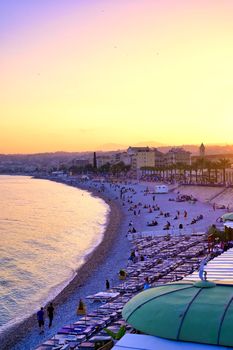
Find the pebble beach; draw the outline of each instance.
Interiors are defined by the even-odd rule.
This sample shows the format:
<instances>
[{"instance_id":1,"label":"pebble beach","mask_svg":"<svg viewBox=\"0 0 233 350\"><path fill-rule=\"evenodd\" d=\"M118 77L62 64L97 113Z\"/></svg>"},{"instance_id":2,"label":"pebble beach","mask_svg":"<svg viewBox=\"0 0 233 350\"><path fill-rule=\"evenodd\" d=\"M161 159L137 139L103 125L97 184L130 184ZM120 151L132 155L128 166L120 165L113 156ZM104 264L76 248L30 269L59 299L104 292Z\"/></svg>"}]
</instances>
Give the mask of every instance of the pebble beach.
<instances>
[{"instance_id":1,"label":"pebble beach","mask_svg":"<svg viewBox=\"0 0 233 350\"><path fill-rule=\"evenodd\" d=\"M215 224L217 219L226 212L226 209L213 209L210 190L208 190L208 199L204 194L205 188L198 188L202 196L198 197L197 188L191 191L188 187L175 190L166 194L154 195L154 184L148 183L131 183L115 185L90 182L83 184L73 182L68 184L88 190L95 196L103 198L110 207L110 213L106 230L102 241L96 249L90 254L82 267L77 271L77 275L63 291L53 300L55 308L54 324L52 328L48 329L46 320L44 336L39 334L36 315L32 316L0 336L1 349L33 349L46 340L50 338L65 324L77 321L76 309L80 298L84 299L88 295L105 290L105 279L110 280L110 286L119 284L118 275L119 270L127 266L131 248L130 242L127 238L128 232L133 226L137 232L150 232L154 235L164 235L168 233L163 229L168 220L171 225L169 233L176 235L178 231L179 224L183 224L183 234L189 234L196 232L205 232L210 225ZM190 191L194 197L199 199L195 201L176 201L177 196L185 193L190 195ZM96 304L86 301L88 312L96 308ZM222 196L222 190L216 191L215 187L213 194L216 204L218 194ZM195 224L191 224L192 220L202 215L204 219L198 220ZM152 227L147 224L154 220L158 222L157 226ZM121 191L123 186L125 191L123 197ZM182 214L187 210L187 218ZM169 212L169 217L163 215ZM178 219L174 219L179 212Z\"/></svg>"}]
</instances>

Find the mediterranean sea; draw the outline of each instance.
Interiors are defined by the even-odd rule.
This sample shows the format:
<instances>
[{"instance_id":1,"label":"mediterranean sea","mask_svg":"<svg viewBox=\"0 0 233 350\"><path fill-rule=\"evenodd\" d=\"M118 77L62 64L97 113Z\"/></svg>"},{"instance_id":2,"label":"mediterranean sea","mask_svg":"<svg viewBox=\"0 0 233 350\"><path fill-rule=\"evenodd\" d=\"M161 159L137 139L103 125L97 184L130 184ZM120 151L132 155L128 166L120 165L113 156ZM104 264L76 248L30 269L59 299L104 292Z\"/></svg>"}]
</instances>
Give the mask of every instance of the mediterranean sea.
<instances>
[{"instance_id":1,"label":"mediterranean sea","mask_svg":"<svg viewBox=\"0 0 233 350\"><path fill-rule=\"evenodd\" d=\"M109 207L102 199L94 197L88 192L69 186L47 180L36 179L25 176L0 176L0 305L0 332L31 314L60 292L71 280L75 275L77 270L85 260L86 256L101 242L108 220Z\"/></svg>"}]
</instances>

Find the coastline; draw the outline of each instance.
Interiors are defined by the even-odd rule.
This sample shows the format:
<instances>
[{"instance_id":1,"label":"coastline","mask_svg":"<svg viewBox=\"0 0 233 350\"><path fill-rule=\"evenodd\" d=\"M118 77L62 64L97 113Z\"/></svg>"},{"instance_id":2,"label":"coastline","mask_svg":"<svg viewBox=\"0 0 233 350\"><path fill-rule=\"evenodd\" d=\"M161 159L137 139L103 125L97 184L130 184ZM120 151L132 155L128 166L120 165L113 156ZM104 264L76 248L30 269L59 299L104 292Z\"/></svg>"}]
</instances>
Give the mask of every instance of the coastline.
<instances>
[{"instance_id":1,"label":"coastline","mask_svg":"<svg viewBox=\"0 0 233 350\"><path fill-rule=\"evenodd\" d=\"M95 278L94 273L97 268L106 260L106 258L111 251L113 244L119 232L119 228L123 217L123 212L118 204L114 200L109 199L109 195L101 193L94 189L86 188L85 186L81 186L77 185L70 185L89 192L93 196L103 199L110 207L110 211L108 217L107 225L101 241L94 249L91 253L88 254L82 266L77 269L75 277L70 282L52 301L58 314L59 308L63 306L66 302L72 298L76 298L77 289L78 289L84 286L88 279ZM36 313L21 322L13 326L0 334L1 350L13 349L23 338L27 337L28 333L37 327ZM63 182L62 183L69 185Z\"/></svg>"},{"instance_id":2,"label":"coastline","mask_svg":"<svg viewBox=\"0 0 233 350\"><path fill-rule=\"evenodd\" d=\"M10 329L11 332L0 338L2 349L21 350L31 350L47 340L52 338L55 333L66 324L71 324L77 321L76 309L80 298L84 299L88 295L95 294L96 292L105 290L105 280L109 278L111 286L115 286L119 283L118 276L118 271L126 266L131 248L131 244L125 237L128 230L128 224L132 219L137 231L155 231L153 234L165 234L163 227L167 220L165 216L160 216L155 212L154 214L159 222L156 230L152 227L148 227L147 222L153 218L153 214L148 209L148 207L141 207L141 213L136 216L131 207L133 203L153 204L152 194L148 195L145 194L145 189L152 184L148 183L138 184L132 184L133 192L129 191L124 207L119 196L118 188L112 188L107 185L104 193L99 190L102 188L94 183L79 184L56 180L62 183L87 191L96 197L104 199L107 204L110 205L109 220L102 241L87 257L88 260L80 268L77 275L71 282L54 300L55 311L54 324L51 330L46 327L46 331L44 335L39 335L37 321L35 315L31 317L15 327ZM188 219L181 217L180 220L189 232L202 232L206 231L207 227L215 222L219 215L224 212L223 210L215 211L209 203L199 201L194 205L188 201L180 202L175 202L176 192L156 196L156 202L164 212L170 212L172 223L177 226L178 221L173 221L174 216L179 208L181 214L184 210L188 210ZM193 217L196 217L202 213L205 219L198 222L195 226L189 226ZM85 300L88 309L88 313L96 309L98 305Z\"/></svg>"}]
</instances>

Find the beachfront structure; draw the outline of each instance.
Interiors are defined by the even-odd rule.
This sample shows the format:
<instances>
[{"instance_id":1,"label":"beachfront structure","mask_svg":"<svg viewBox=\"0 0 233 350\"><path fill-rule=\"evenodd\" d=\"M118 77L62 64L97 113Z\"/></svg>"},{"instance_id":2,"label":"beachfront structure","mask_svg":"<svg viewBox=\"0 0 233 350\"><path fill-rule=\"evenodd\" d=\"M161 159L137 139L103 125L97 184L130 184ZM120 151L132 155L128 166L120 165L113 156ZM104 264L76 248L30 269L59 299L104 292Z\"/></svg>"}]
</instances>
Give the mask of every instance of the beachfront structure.
<instances>
[{"instance_id":1,"label":"beachfront structure","mask_svg":"<svg viewBox=\"0 0 233 350\"><path fill-rule=\"evenodd\" d=\"M157 349L162 350L222 350L226 349L226 347L210 345L193 343L177 342L157 337L147 335L143 334L126 334L111 350L121 350L125 349L130 350L153 350Z\"/></svg>"},{"instance_id":2,"label":"beachfront structure","mask_svg":"<svg viewBox=\"0 0 233 350\"><path fill-rule=\"evenodd\" d=\"M233 166L233 154L231 153L227 154L205 154L205 160L208 161L214 162L218 162L222 159L227 159ZM197 156L192 156L191 161L192 159L192 163L194 163L199 160L200 160L201 157L196 155Z\"/></svg>"},{"instance_id":3,"label":"beachfront structure","mask_svg":"<svg viewBox=\"0 0 233 350\"><path fill-rule=\"evenodd\" d=\"M134 171L140 170L141 168L146 167L154 167L155 165L155 151L150 149L149 149L145 151L139 151L131 157L131 169Z\"/></svg>"},{"instance_id":4,"label":"beachfront structure","mask_svg":"<svg viewBox=\"0 0 233 350\"><path fill-rule=\"evenodd\" d=\"M139 152L147 152L151 149L148 146L144 147L133 147L129 146L129 148L127 150L127 154L130 156L132 156L138 153Z\"/></svg>"},{"instance_id":5,"label":"beachfront structure","mask_svg":"<svg viewBox=\"0 0 233 350\"><path fill-rule=\"evenodd\" d=\"M163 164L164 160L164 154L156 149L157 148L141 147L129 147L127 151L127 153L130 157L131 161L131 168L133 171L137 171L144 167L161 167Z\"/></svg>"},{"instance_id":6,"label":"beachfront structure","mask_svg":"<svg viewBox=\"0 0 233 350\"><path fill-rule=\"evenodd\" d=\"M161 194L168 193L169 189L167 185L159 185L155 186L155 193L157 194Z\"/></svg>"},{"instance_id":7,"label":"beachfront structure","mask_svg":"<svg viewBox=\"0 0 233 350\"><path fill-rule=\"evenodd\" d=\"M180 342L190 342L194 343L233 347L233 335L232 331L233 287L231 284L223 284L211 282L204 280L200 280L196 282L186 282L172 283L145 290L132 298L123 308L122 314L126 322L141 332L150 335Z\"/></svg>"},{"instance_id":8,"label":"beachfront structure","mask_svg":"<svg viewBox=\"0 0 233 350\"><path fill-rule=\"evenodd\" d=\"M98 156L97 159L97 168L99 168L104 165L108 163L111 164L113 163L113 158L109 155L101 155L103 156Z\"/></svg>"},{"instance_id":9,"label":"beachfront structure","mask_svg":"<svg viewBox=\"0 0 233 350\"><path fill-rule=\"evenodd\" d=\"M163 167L164 163L164 154L158 150L156 149L154 149L155 153L155 166L156 168L160 168Z\"/></svg>"},{"instance_id":10,"label":"beachfront structure","mask_svg":"<svg viewBox=\"0 0 233 350\"><path fill-rule=\"evenodd\" d=\"M118 163L122 162L126 165L131 165L131 156L126 152L123 152L119 153L115 153L117 154L113 155L113 159L114 163Z\"/></svg>"},{"instance_id":11,"label":"beachfront structure","mask_svg":"<svg viewBox=\"0 0 233 350\"><path fill-rule=\"evenodd\" d=\"M233 285L233 248L230 248L225 252L217 256L213 259L209 261L208 262L205 266L205 270L207 274L207 278L212 281L217 281L223 283L228 283L232 285ZM195 270L192 274L185 276L183 280L191 282L190 281L194 282L199 281L199 272ZM223 225L229 227L233 222L233 221L228 221Z\"/></svg>"},{"instance_id":12,"label":"beachfront structure","mask_svg":"<svg viewBox=\"0 0 233 350\"><path fill-rule=\"evenodd\" d=\"M227 185L232 185L233 183L233 170L231 167L230 169L226 169L225 172L225 180ZM223 173L220 173L220 181L223 182Z\"/></svg>"},{"instance_id":13,"label":"beachfront structure","mask_svg":"<svg viewBox=\"0 0 233 350\"><path fill-rule=\"evenodd\" d=\"M170 149L164 156L164 165L167 166L171 166L175 164L179 164L190 165L191 163L191 153L187 151L186 152L183 148L177 147Z\"/></svg>"},{"instance_id":14,"label":"beachfront structure","mask_svg":"<svg viewBox=\"0 0 233 350\"><path fill-rule=\"evenodd\" d=\"M205 158L198 156L193 156L191 160L192 160L192 169L196 174L195 179L196 177L196 183L211 183L229 185L233 185L233 154L216 154L212 155L205 155Z\"/></svg>"}]
</instances>

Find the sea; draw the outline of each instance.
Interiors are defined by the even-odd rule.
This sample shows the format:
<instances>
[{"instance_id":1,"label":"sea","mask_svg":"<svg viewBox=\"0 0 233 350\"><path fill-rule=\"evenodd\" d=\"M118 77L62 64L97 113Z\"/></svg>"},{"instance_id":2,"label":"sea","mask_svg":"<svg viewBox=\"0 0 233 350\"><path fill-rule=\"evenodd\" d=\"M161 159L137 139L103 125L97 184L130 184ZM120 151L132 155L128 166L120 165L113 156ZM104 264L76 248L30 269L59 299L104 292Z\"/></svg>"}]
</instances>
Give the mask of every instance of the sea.
<instances>
[{"instance_id":1,"label":"sea","mask_svg":"<svg viewBox=\"0 0 233 350\"><path fill-rule=\"evenodd\" d=\"M0 317L0 332L30 315L61 291L74 277L78 268L84 263L87 256L101 241L107 224L110 208L102 199L92 196L89 192L49 180L37 179L25 176L5 176L0 176Z\"/></svg>"}]
</instances>

